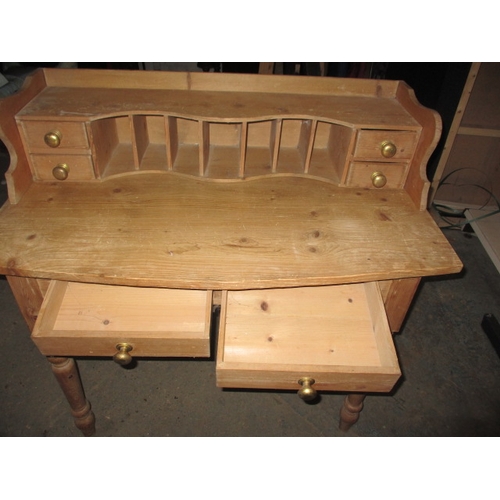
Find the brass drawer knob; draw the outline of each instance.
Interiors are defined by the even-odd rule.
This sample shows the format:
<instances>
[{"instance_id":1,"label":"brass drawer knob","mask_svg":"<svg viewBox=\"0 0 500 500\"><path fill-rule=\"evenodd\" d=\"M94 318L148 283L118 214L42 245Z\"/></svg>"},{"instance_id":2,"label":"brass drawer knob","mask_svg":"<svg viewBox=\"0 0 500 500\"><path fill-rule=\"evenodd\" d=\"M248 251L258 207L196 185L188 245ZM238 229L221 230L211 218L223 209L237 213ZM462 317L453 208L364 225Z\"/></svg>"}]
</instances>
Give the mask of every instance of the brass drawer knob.
<instances>
[{"instance_id":1,"label":"brass drawer knob","mask_svg":"<svg viewBox=\"0 0 500 500\"><path fill-rule=\"evenodd\" d=\"M60 145L62 138L62 134L58 131L57 130L46 133L44 137L44 140L47 145L52 148L56 148Z\"/></svg>"},{"instance_id":2,"label":"brass drawer knob","mask_svg":"<svg viewBox=\"0 0 500 500\"><path fill-rule=\"evenodd\" d=\"M386 177L382 172L374 172L371 177L373 186L377 188L381 188L385 186L387 182L387 178Z\"/></svg>"},{"instance_id":3,"label":"brass drawer knob","mask_svg":"<svg viewBox=\"0 0 500 500\"><path fill-rule=\"evenodd\" d=\"M317 392L312 386L315 382L314 378L308 377L304 377L299 379L298 383L302 386L298 393L299 397L305 401L310 401L314 400L317 396Z\"/></svg>"},{"instance_id":4,"label":"brass drawer knob","mask_svg":"<svg viewBox=\"0 0 500 500\"><path fill-rule=\"evenodd\" d=\"M132 356L128 353L134 349L130 344L126 343L120 343L115 346L118 352L114 354L113 359L115 362L121 365L128 365L132 360Z\"/></svg>"},{"instance_id":5,"label":"brass drawer knob","mask_svg":"<svg viewBox=\"0 0 500 500\"><path fill-rule=\"evenodd\" d=\"M396 154L397 150L396 146L393 142L389 141L384 141L381 145L381 153L383 157L387 158L391 158Z\"/></svg>"},{"instance_id":6,"label":"brass drawer knob","mask_svg":"<svg viewBox=\"0 0 500 500\"><path fill-rule=\"evenodd\" d=\"M54 167L52 171L53 175L57 180L61 180L62 181L67 179L69 174L69 167L66 163L61 163Z\"/></svg>"}]
</instances>

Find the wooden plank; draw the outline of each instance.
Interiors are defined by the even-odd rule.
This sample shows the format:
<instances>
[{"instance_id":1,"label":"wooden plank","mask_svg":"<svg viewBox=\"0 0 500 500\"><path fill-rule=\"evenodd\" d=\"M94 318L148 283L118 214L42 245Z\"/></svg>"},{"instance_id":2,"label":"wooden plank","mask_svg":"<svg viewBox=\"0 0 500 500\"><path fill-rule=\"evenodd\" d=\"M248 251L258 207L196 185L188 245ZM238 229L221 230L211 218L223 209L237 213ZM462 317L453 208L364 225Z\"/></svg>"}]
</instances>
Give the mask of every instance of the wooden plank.
<instances>
[{"instance_id":1,"label":"wooden plank","mask_svg":"<svg viewBox=\"0 0 500 500\"><path fill-rule=\"evenodd\" d=\"M492 137L496 137L496 138L500 137L500 130L496 129L479 128L465 127L460 127L458 131L457 135L468 135L475 136Z\"/></svg>"},{"instance_id":2,"label":"wooden plank","mask_svg":"<svg viewBox=\"0 0 500 500\"><path fill-rule=\"evenodd\" d=\"M178 140L177 123L177 119L170 116L166 116L165 119L166 141L167 157L167 167L169 171L172 171L174 166L177 154L178 148Z\"/></svg>"},{"instance_id":3,"label":"wooden plank","mask_svg":"<svg viewBox=\"0 0 500 500\"><path fill-rule=\"evenodd\" d=\"M202 178L205 175L209 159L210 151L210 128L208 122L201 121L198 123L199 133L199 174Z\"/></svg>"},{"instance_id":4,"label":"wooden plank","mask_svg":"<svg viewBox=\"0 0 500 500\"><path fill-rule=\"evenodd\" d=\"M449 131L435 172L430 191L429 201L432 202L434 199L440 182L443 176L455 139L461 125L462 119L473 89L481 63L472 63L462 94L460 99Z\"/></svg>"},{"instance_id":5,"label":"wooden plank","mask_svg":"<svg viewBox=\"0 0 500 500\"><path fill-rule=\"evenodd\" d=\"M272 173L276 173L278 164L281 139L283 123L283 120L277 119L273 121L271 127L271 135L270 142L272 161Z\"/></svg>"},{"instance_id":6,"label":"wooden plank","mask_svg":"<svg viewBox=\"0 0 500 500\"><path fill-rule=\"evenodd\" d=\"M315 131L316 133L317 120L306 120L302 122L300 135L298 145L299 152L302 159L303 169L301 170L305 173L308 173L310 165L314 143Z\"/></svg>"},{"instance_id":7,"label":"wooden plank","mask_svg":"<svg viewBox=\"0 0 500 500\"><path fill-rule=\"evenodd\" d=\"M163 90L167 89L184 90L210 90L217 89L223 91L230 89L235 89L240 92L245 92L253 90L262 91L272 90L277 93L293 93L323 95L328 94L336 94L349 96L358 95L386 97L394 97L399 82L382 80L349 78L321 78L309 76L269 75L187 72L103 70L81 69L61 69L47 68L40 71L46 79L49 86L55 86L75 88L113 88L151 90Z\"/></svg>"},{"instance_id":8,"label":"wooden plank","mask_svg":"<svg viewBox=\"0 0 500 500\"><path fill-rule=\"evenodd\" d=\"M436 275L457 272L463 267L448 242L427 212L416 209L408 194L400 190L381 191L339 187L333 184L302 176L257 177L246 180L217 182L212 180L195 179L167 172L157 174L140 172L95 183L55 183L33 184L19 204L3 207L0 219L0 272L11 275L102 283L206 289L240 289L333 284Z\"/></svg>"},{"instance_id":9,"label":"wooden plank","mask_svg":"<svg viewBox=\"0 0 500 500\"><path fill-rule=\"evenodd\" d=\"M367 304L372 325L372 329L377 351L379 356L379 363L381 367L387 368L388 373L399 373L400 375L398 360L390 332L388 320L378 284L375 282L364 283L364 292L366 303Z\"/></svg>"},{"instance_id":10,"label":"wooden plank","mask_svg":"<svg viewBox=\"0 0 500 500\"><path fill-rule=\"evenodd\" d=\"M131 140L134 156L134 165L136 170L139 170L143 159L150 142L147 123L145 115L135 115L131 117Z\"/></svg>"},{"instance_id":11,"label":"wooden plank","mask_svg":"<svg viewBox=\"0 0 500 500\"><path fill-rule=\"evenodd\" d=\"M243 122L240 128L239 135L240 135L239 146L239 177L243 178L245 175L245 168L247 153L248 126L248 122Z\"/></svg>"}]
</instances>

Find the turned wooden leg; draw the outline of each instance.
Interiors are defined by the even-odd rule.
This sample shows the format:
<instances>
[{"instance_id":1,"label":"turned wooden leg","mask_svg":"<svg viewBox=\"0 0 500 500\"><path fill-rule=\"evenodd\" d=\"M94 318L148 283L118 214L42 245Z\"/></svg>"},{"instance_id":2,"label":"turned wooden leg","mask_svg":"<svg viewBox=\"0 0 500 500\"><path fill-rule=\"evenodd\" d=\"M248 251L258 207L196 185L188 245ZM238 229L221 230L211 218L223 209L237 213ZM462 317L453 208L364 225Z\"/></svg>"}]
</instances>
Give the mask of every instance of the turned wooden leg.
<instances>
[{"instance_id":1,"label":"turned wooden leg","mask_svg":"<svg viewBox=\"0 0 500 500\"><path fill-rule=\"evenodd\" d=\"M95 432L95 416L91 410L91 406L85 397L83 388L76 364L73 358L59 357L47 357L48 361L52 364L52 370L70 406L76 427L81 430L84 436L92 436Z\"/></svg>"},{"instance_id":2,"label":"turned wooden leg","mask_svg":"<svg viewBox=\"0 0 500 500\"><path fill-rule=\"evenodd\" d=\"M359 419L359 415L363 408L363 402L366 396L366 394L353 393L346 396L342 407L340 413L340 421L339 426L340 430L345 432L349 430Z\"/></svg>"}]
</instances>

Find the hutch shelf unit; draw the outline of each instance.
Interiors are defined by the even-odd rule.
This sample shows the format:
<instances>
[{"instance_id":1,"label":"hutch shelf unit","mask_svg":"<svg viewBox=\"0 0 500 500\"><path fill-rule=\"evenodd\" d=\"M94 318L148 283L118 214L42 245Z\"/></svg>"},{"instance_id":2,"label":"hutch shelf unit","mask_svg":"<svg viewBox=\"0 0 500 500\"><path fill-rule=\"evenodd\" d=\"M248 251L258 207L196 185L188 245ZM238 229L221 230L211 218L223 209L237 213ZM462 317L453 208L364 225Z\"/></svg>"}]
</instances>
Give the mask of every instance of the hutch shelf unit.
<instances>
[{"instance_id":1,"label":"hutch shelf unit","mask_svg":"<svg viewBox=\"0 0 500 500\"><path fill-rule=\"evenodd\" d=\"M357 421L367 392L390 392L401 374L391 335L399 330L422 277L455 273L463 266L426 210L429 183L425 177L425 165L441 134L438 114L421 106L405 82L288 76L91 70L42 69L33 74L18 93L0 102L1 137L12 156L7 178L9 200L0 211L0 272L5 274L38 348L48 359L68 401L77 427L86 435L95 433L95 419L77 373L74 357L104 356L126 365L133 357L214 357L218 387L295 390L307 401L319 391L344 391L348 393L340 413L340 426L344 431ZM220 306L217 352L211 352L211 319Z\"/></svg>"}]
</instances>

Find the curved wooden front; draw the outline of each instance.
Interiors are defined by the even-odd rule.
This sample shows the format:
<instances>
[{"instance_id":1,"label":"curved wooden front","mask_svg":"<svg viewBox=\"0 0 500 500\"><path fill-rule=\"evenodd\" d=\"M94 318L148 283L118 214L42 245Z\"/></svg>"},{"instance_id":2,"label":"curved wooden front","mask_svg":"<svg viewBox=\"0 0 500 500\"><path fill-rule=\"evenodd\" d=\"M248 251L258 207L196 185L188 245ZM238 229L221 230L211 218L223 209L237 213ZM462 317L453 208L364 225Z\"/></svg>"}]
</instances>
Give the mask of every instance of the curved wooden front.
<instances>
[{"instance_id":1,"label":"curved wooden front","mask_svg":"<svg viewBox=\"0 0 500 500\"><path fill-rule=\"evenodd\" d=\"M392 141L397 152L388 162L402 160L407 163L402 183L416 205L423 210L427 184L425 164L439 137L439 120L436 114L420 105L403 82L334 78L318 78L270 75L248 75L43 69L35 73L17 94L0 102L0 133L11 154L11 163L7 176L10 202L17 203L33 180L51 181L51 177L40 176L34 155L91 156L94 170L90 182L132 171L171 171L196 176L221 179L240 178L279 173L311 175L343 185L350 174L350 166L353 161L387 161L377 153L384 141ZM47 148L42 141L45 134L55 130L62 132L63 138L57 147ZM369 140L369 150L361 154L364 137L378 135L375 142ZM89 175L78 172L71 174L71 179L87 182Z\"/></svg>"},{"instance_id":2,"label":"curved wooden front","mask_svg":"<svg viewBox=\"0 0 500 500\"><path fill-rule=\"evenodd\" d=\"M4 274L96 283L200 289L239 289L337 284L444 274L460 271L461 264L445 238L427 212L418 211L405 191L348 188L303 176L280 175L222 182L167 173L161 175L139 172L134 175L119 176L95 183L58 182L33 184L18 204L4 207L0 219L0 272Z\"/></svg>"}]
</instances>

